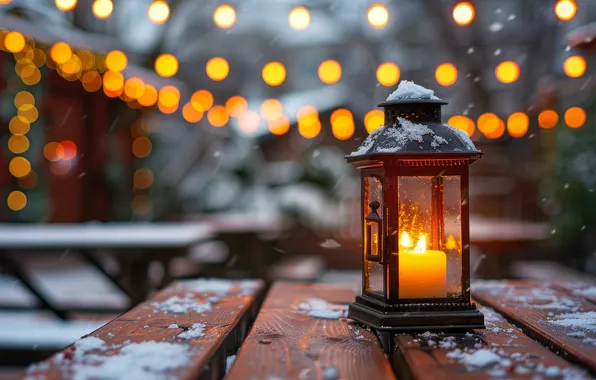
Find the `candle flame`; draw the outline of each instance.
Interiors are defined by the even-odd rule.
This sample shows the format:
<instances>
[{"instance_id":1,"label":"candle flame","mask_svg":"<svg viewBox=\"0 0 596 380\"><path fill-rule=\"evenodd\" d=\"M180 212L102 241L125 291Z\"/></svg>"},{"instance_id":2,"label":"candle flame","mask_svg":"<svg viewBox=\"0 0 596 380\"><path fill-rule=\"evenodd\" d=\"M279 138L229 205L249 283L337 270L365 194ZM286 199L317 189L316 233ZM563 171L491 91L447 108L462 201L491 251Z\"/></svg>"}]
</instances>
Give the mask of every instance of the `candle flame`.
<instances>
[{"instance_id":1,"label":"candle flame","mask_svg":"<svg viewBox=\"0 0 596 380\"><path fill-rule=\"evenodd\" d=\"M425 235L422 235L418 241L415 248L414 248L413 252L418 253L424 253L426 250L426 240Z\"/></svg>"},{"instance_id":2,"label":"candle flame","mask_svg":"<svg viewBox=\"0 0 596 380\"><path fill-rule=\"evenodd\" d=\"M400 246L403 247L407 248L412 247L412 242L407 232L405 231L403 231L400 238Z\"/></svg>"},{"instance_id":3,"label":"candle flame","mask_svg":"<svg viewBox=\"0 0 596 380\"><path fill-rule=\"evenodd\" d=\"M447 239L445 244L445 248L448 249L457 250L458 248L458 243L453 235L449 235Z\"/></svg>"}]
</instances>

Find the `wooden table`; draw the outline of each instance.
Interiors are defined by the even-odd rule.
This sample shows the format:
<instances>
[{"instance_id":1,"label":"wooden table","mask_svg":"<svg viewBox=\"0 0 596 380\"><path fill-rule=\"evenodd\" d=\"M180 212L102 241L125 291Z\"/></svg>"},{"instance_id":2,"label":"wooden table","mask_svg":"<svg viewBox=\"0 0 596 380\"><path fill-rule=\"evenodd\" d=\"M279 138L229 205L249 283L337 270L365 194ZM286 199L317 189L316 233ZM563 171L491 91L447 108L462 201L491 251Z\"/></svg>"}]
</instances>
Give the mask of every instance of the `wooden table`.
<instances>
[{"instance_id":1,"label":"wooden table","mask_svg":"<svg viewBox=\"0 0 596 380\"><path fill-rule=\"evenodd\" d=\"M583 296L594 291L593 284L487 281L473 283L473 294L486 318L486 329L460 333L420 333L387 334L383 348L374 332L345 318L345 313L354 296L348 288L321 285L280 282L272 284L263 303L264 285L259 281L194 280L176 283L147 301L45 361L28 368L26 376L45 379L118 378L186 379L195 378L246 380L259 379L390 379L455 379L518 378L589 379L596 371L596 304Z\"/></svg>"},{"instance_id":2,"label":"wooden table","mask_svg":"<svg viewBox=\"0 0 596 380\"><path fill-rule=\"evenodd\" d=\"M168 281L168 263L172 258L186 254L189 247L213 237L213 230L207 223L92 223L70 224L0 224L0 264L6 271L19 279L36 297L42 308L50 310L60 318L66 319L68 313L52 303L35 284L21 264L13 257L16 250L22 255L25 251L52 251L68 249L77 250L82 256L129 296L134 306L146 298L149 289L148 266L152 260L163 262L165 270L164 282ZM105 249L113 253L124 271L118 276L110 275L93 254L93 250Z\"/></svg>"}]
</instances>

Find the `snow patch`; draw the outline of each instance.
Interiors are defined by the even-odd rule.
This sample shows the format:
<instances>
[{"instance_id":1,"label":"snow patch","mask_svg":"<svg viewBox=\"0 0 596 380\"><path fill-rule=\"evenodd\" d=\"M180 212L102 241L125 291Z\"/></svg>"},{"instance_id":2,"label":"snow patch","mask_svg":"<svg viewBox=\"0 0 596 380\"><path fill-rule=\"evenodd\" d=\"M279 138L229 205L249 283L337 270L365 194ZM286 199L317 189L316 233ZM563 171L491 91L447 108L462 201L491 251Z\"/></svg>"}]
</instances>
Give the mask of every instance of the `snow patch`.
<instances>
[{"instance_id":1,"label":"snow patch","mask_svg":"<svg viewBox=\"0 0 596 380\"><path fill-rule=\"evenodd\" d=\"M466 132L456 128L450 125L445 123L444 126L451 130L454 134L456 134L463 143L466 148L467 149L473 151L477 151L477 150L474 144Z\"/></svg>"},{"instance_id":2,"label":"snow patch","mask_svg":"<svg viewBox=\"0 0 596 380\"><path fill-rule=\"evenodd\" d=\"M172 324L167 327L170 329L176 329L180 327L176 324Z\"/></svg>"},{"instance_id":3,"label":"snow patch","mask_svg":"<svg viewBox=\"0 0 596 380\"><path fill-rule=\"evenodd\" d=\"M329 303L323 299L317 298L309 298L302 302L298 305L297 309L303 311L307 311L307 315L317 318L328 319L338 319L347 316L348 305L342 305Z\"/></svg>"},{"instance_id":4,"label":"snow patch","mask_svg":"<svg viewBox=\"0 0 596 380\"><path fill-rule=\"evenodd\" d=\"M549 320L550 323L565 327L569 327L575 329L587 331L596 331L596 312L592 311L588 312L584 312L568 313L562 314L555 316L554 320Z\"/></svg>"},{"instance_id":5,"label":"snow patch","mask_svg":"<svg viewBox=\"0 0 596 380\"><path fill-rule=\"evenodd\" d=\"M177 314L182 313L186 313L192 311L199 313L207 312L212 310L212 306L210 302L200 303L194 299L190 298L185 295L185 297L173 296L162 302L152 302L151 305L159 311L173 313Z\"/></svg>"},{"instance_id":6,"label":"snow patch","mask_svg":"<svg viewBox=\"0 0 596 380\"><path fill-rule=\"evenodd\" d=\"M234 363L236 359L236 355L231 355L226 358L226 367L225 374L228 374Z\"/></svg>"},{"instance_id":7,"label":"snow patch","mask_svg":"<svg viewBox=\"0 0 596 380\"><path fill-rule=\"evenodd\" d=\"M429 99L438 100L439 98L434 95L434 91L426 88L422 86L416 84L412 81L402 80L399 84L396 90L389 95L386 100L389 101L402 100Z\"/></svg>"},{"instance_id":8,"label":"snow patch","mask_svg":"<svg viewBox=\"0 0 596 380\"><path fill-rule=\"evenodd\" d=\"M187 339L195 339L204 336L204 329L207 325L200 323L194 323L185 331L177 335L177 337Z\"/></svg>"}]
</instances>

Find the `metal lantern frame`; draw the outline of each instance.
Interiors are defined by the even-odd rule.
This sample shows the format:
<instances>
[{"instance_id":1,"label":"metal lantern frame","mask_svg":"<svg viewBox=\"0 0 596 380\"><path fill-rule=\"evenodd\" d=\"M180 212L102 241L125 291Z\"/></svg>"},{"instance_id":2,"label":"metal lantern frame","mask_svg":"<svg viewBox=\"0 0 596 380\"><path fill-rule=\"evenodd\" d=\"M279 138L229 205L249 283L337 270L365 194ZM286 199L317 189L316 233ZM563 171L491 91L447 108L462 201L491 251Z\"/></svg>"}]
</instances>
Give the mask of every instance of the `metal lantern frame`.
<instances>
[{"instance_id":1,"label":"metal lantern frame","mask_svg":"<svg viewBox=\"0 0 596 380\"><path fill-rule=\"evenodd\" d=\"M385 110L385 128L400 128L400 120L408 120L424 126L449 143L439 149L430 140L432 136L424 136L424 141L407 141L394 152L379 148L390 141L392 134L374 131L363 143L367 151L346 156L347 160L361 171L363 238L363 283L362 293L350 307L348 317L379 330L403 331L414 330L455 330L484 328L484 318L471 301L470 292L469 195L469 166L483 155L468 140L468 144L454 128L442 124L440 108L447 103L439 99L392 100L380 104ZM400 252L399 235L399 182L408 177L423 177L431 179L431 243L442 248L444 243L444 193L443 178L452 176L459 178L461 233L461 295L454 297L412 298L404 299L399 297L399 256ZM368 291L367 261L383 265L382 292ZM382 186L382 207L377 201L367 202L370 197L366 185L367 178L375 178ZM371 226L378 225L378 255L371 252Z\"/></svg>"}]
</instances>

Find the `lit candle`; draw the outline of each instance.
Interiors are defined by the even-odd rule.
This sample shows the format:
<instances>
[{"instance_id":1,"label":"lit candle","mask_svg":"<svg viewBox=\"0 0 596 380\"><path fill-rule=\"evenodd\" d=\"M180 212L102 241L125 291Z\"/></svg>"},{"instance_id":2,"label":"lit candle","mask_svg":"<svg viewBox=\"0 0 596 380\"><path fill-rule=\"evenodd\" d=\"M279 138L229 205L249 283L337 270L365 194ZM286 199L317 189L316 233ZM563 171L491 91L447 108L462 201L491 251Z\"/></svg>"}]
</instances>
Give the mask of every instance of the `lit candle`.
<instances>
[{"instance_id":1,"label":"lit candle","mask_svg":"<svg viewBox=\"0 0 596 380\"><path fill-rule=\"evenodd\" d=\"M421 236L413 250L409 249L412 245L408 234L404 231L401 236L400 241L401 248L399 254L399 298L403 299L426 298L443 298L447 296L446 287L446 256L444 252L435 250L426 250L426 236Z\"/></svg>"}]
</instances>

